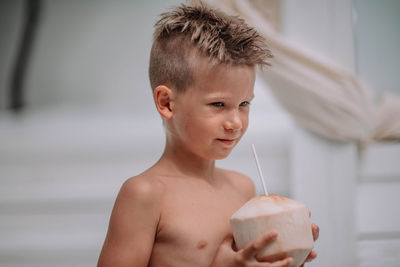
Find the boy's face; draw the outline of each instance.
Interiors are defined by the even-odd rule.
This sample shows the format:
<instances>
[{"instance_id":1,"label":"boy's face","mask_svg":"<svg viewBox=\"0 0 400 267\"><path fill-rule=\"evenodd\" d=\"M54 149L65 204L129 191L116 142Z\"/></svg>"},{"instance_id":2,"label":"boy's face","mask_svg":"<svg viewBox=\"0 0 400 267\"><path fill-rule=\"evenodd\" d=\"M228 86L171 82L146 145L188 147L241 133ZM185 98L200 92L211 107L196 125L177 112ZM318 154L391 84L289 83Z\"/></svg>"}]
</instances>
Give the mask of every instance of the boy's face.
<instances>
[{"instance_id":1,"label":"boy's face","mask_svg":"<svg viewBox=\"0 0 400 267\"><path fill-rule=\"evenodd\" d=\"M201 157L209 159L221 159L227 157L233 148L238 142L247 129L248 125L249 104L254 96L253 91L255 79L255 74L254 67L243 65L236 66L226 65L217 65L211 68L206 66L206 64L198 64L195 75L195 83L192 85L183 93L176 95L174 103L174 112L169 124L170 134L178 148Z\"/></svg>"}]
</instances>

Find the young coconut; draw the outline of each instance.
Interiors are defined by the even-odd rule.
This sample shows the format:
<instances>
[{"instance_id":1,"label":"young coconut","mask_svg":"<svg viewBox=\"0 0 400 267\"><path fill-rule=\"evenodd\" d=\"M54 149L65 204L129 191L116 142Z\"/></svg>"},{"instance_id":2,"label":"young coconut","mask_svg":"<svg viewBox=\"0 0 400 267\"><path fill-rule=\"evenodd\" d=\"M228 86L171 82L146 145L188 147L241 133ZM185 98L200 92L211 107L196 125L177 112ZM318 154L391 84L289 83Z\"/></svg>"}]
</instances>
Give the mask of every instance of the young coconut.
<instances>
[{"instance_id":1,"label":"young coconut","mask_svg":"<svg viewBox=\"0 0 400 267\"><path fill-rule=\"evenodd\" d=\"M232 216L230 220L236 245L238 249L242 249L267 231L274 230L278 232L278 236L276 240L268 245L256 255L257 259L263 261L274 261L289 256L293 257L294 261L293 266L299 267L304 261L313 248L314 244L311 225L308 208L302 203L298 201L273 194L267 196L263 195L254 197L247 202L236 212Z\"/></svg>"},{"instance_id":2,"label":"young coconut","mask_svg":"<svg viewBox=\"0 0 400 267\"><path fill-rule=\"evenodd\" d=\"M232 215L230 220L235 242L238 249L243 249L251 242L255 240L260 236L268 231L273 230L278 231L278 236L276 240L265 247L255 257L261 261L274 261L282 259L290 255L294 260L293 266L298 267L303 263L314 246L312 231L308 208L302 202L268 193L254 144L252 144L252 148L258 171L264 190L264 195L254 197L247 202L237 211Z\"/></svg>"}]
</instances>

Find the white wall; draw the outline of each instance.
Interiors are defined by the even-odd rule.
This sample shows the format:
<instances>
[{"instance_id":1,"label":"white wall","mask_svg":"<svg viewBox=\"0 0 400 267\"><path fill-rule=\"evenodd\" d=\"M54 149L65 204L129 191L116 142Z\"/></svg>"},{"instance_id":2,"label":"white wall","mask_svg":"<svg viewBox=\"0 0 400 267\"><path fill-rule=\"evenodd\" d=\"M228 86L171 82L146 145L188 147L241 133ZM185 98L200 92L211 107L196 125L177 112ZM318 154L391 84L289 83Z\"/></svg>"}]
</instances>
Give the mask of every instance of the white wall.
<instances>
[{"instance_id":1,"label":"white wall","mask_svg":"<svg viewBox=\"0 0 400 267\"><path fill-rule=\"evenodd\" d=\"M310 51L315 55L326 59L341 66L350 70L354 70L354 38L352 28L351 5L351 0L339 0L335 1L323 0L305 0L301 1L291 0L282 0L282 33L284 37L306 50Z\"/></svg>"},{"instance_id":2,"label":"white wall","mask_svg":"<svg viewBox=\"0 0 400 267\"><path fill-rule=\"evenodd\" d=\"M377 1L371 0L354 0L355 43L356 59L356 66L357 72L363 80L367 81L377 91L378 96L385 92L390 91L400 94L400 75L398 75L400 67L400 54L399 50L400 38L400 33L399 29L400 23L400 1L394 0Z\"/></svg>"},{"instance_id":3,"label":"white wall","mask_svg":"<svg viewBox=\"0 0 400 267\"><path fill-rule=\"evenodd\" d=\"M398 266L400 245L399 213L395 211L399 202L400 171L398 167L400 147L397 143L373 143L363 149L356 150L355 144L346 144L329 141L300 129L295 134L292 154L293 190L294 196L306 202L313 212L315 221L321 226L320 240L316 243L316 249L319 253L319 258L308 266ZM283 23L283 32L285 37L320 57L324 57L358 75L379 93L386 91L396 91L399 85L398 69L399 55L398 22L399 1L358 1L344 0L332 1L307 0L303 1L287 0L284 2Z\"/></svg>"},{"instance_id":4,"label":"white wall","mask_svg":"<svg viewBox=\"0 0 400 267\"><path fill-rule=\"evenodd\" d=\"M320 226L321 234L314 248L320 256L308 266L357 266L355 257L356 249L355 243L354 196L356 177L356 151L355 144L346 144L328 140L314 135L299 128L295 132L291 147L292 194L294 198L305 202L313 214L312 220ZM351 0L332 1L326 0L307 0L303 1L283 0L282 31L284 37L315 56L352 71L354 70L354 58L351 7ZM341 198L337 193L341 189Z\"/></svg>"},{"instance_id":5,"label":"white wall","mask_svg":"<svg viewBox=\"0 0 400 267\"><path fill-rule=\"evenodd\" d=\"M87 0L79 1L43 1L38 29L31 60L27 74L26 87L26 95L28 108L38 108L63 105L76 106L123 107L144 113L152 111L151 95L147 72L149 55L152 37L153 25L160 13L170 6L181 2L176 0L162 1L108 1L104 0L94 1ZM1 12L7 15L1 19L6 21L5 25L11 25L11 30L2 25L2 30L9 36L0 52L1 57L6 59L7 64L11 63L11 55L17 43L17 37L16 30L20 28L21 1L7 1L1 4L6 7ZM10 65L5 66L1 63L1 76L2 80L0 91L3 97L6 85L4 79L10 70Z\"/></svg>"}]
</instances>

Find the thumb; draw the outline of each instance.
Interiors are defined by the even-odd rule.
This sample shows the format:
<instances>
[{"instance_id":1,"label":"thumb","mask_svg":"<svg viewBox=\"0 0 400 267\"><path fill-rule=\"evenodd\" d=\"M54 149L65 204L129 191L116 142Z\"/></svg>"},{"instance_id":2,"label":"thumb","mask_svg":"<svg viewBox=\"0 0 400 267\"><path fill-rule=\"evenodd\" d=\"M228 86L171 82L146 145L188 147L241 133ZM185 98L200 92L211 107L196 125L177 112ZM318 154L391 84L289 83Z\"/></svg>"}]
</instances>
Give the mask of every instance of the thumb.
<instances>
[{"instance_id":1,"label":"thumb","mask_svg":"<svg viewBox=\"0 0 400 267\"><path fill-rule=\"evenodd\" d=\"M235 245L234 239L232 234L228 234L224 239L221 244L221 246L228 246L232 248L233 249Z\"/></svg>"},{"instance_id":2,"label":"thumb","mask_svg":"<svg viewBox=\"0 0 400 267\"><path fill-rule=\"evenodd\" d=\"M228 235L224 238L223 243L227 243L231 244L234 240L233 236L234 235L230 234Z\"/></svg>"}]
</instances>

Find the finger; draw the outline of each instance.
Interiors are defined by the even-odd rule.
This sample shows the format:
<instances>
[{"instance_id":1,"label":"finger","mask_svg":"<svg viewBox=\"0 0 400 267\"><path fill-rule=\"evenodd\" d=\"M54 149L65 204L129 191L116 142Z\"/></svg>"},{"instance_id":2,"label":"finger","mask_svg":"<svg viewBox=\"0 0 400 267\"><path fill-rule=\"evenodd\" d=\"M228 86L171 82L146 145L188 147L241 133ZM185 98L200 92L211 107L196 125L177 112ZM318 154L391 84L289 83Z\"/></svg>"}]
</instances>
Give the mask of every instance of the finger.
<instances>
[{"instance_id":1,"label":"finger","mask_svg":"<svg viewBox=\"0 0 400 267\"><path fill-rule=\"evenodd\" d=\"M315 259L317 256L318 255L317 252L313 251L311 251L307 257L305 261L308 262L309 262Z\"/></svg>"},{"instance_id":2,"label":"finger","mask_svg":"<svg viewBox=\"0 0 400 267\"><path fill-rule=\"evenodd\" d=\"M287 258L286 259L274 262L269 265L271 267L287 267L293 264L294 261L293 258L289 257Z\"/></svg>"},{"instance_id":3,"label":"finger","mask_svg":"<svg viewBox=\"0 0 400 267\"><path fill-rule=\"evenodd\" d=\"M306 262L310 262L316 258L317 257L317 253L315 251L311 251L304 262L300 267L304 267L304 265Z\"/></svg>"},{"instance_id":4,"label":"finger","mask_svg":"<svg viewBox=\"0 0 400 267\"><path fill-rule=\"evenodd\" d=\"M318 239L319 235L319 227L317 225L313 223L312 226L312 232L314 241L316 241Z\"/></svg>"},{"instance_id":5,"label":"finger","mask_svg":"<svg viewBox=\"0 0 400 267\"><path fill-rule=\"evenodd\" d=\"M221 246L226 246L233 247L234 243L234 239L232 235L227 235L229 236L225 237L226 238L222 241Z\"/></svg>"},{"instance_id":6,"label":"finger","mask_svg":"<svg viewBox=\"0 0 400 267\"><path fill-rule=\"evenodd\" d=\"M233 247L233 236L227 236L222 240L221 244L220 244L218 249L221 250L228 251L233 250L232 245Z\"/></svg>"},{"instance_id":7,"label":"finger","mask_svg":"<svg viewBox=\"0 0 400 267\"><path fill-rule=\"evenodd\" d=\"M243 249L242 254L242 255L245 259L249 259L253 258L258 251L263 248L269 243L275 239L277 239L276 238L278 234L276 231L271 231L263 235Z\"/></svg>"}]
</instances>

